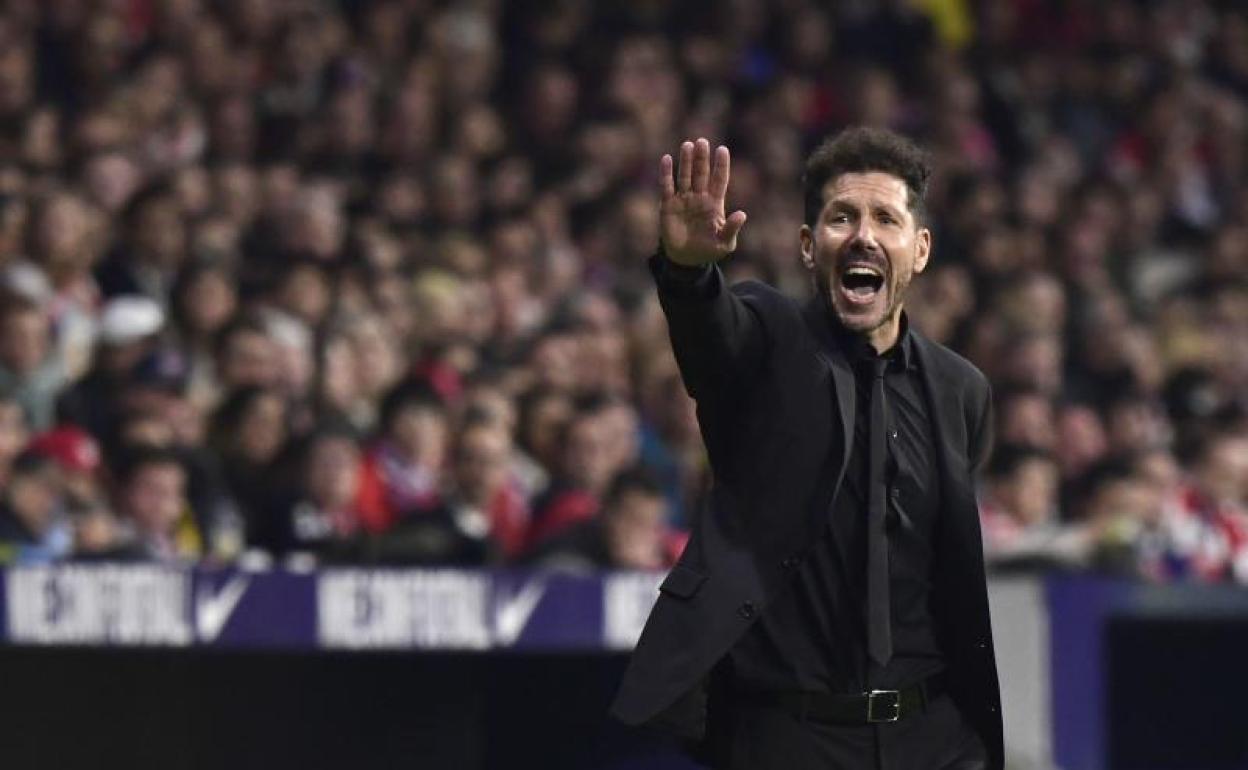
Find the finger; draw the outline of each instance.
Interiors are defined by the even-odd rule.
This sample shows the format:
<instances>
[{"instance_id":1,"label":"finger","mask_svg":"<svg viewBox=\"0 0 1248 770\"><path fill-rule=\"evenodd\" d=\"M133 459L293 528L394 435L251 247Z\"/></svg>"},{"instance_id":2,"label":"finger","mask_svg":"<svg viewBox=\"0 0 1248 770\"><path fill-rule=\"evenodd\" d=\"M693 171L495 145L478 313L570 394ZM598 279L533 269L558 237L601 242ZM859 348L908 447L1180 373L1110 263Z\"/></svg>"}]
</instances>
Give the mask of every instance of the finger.
<instances>
[{"instance_id":1,"label":"finger","mask_svg":"<svg viewBox=\"0 0 1248 770\"><path fill-rule=\"evenodd\" d=\"M704 138L698 138L694 152L692 175L692 192L697 193L707 193L710 167L710 151L709 142Z\"/></svg>"},{"instance_id":2,"label":"finger","mask_svg":"<svg viewBox=\"0 0 1248 770\"><path fill-rule=\"evenodd\" d=\"M686 141L681 144L677 180L677 191L681 193L689 192L691 185L691 179L693 163L694 145L692 142Z\"/></svg>"},{"instance_id":3,"label":"finger","mask_svg":"<svg viewBox=\"0 0 1248 770\"><path fill-rule=\"evenodd\" d=\"M711 170L710 187L709 192L722 206L726 196L730 172L730 154L727 147L720 145L716 149Z\"/></svg>"},{"instance_id":4,"label":"finger","mask_svg":"<svg viewBox=\"0 0 1248 770\"><path fill-rule=\"evenodd\" d=\"M673 176L673 160L671 154L664 154L661 159L660 164L660 179L661 199L664 203L675 195L675 186Z\"/></svg>"},{"instance_id":5,"label":"finger","mask_svg":"<svg viewBox=\"0 0 1248 770\"><path fill-rule=\"evenodd\" d=\"M736 249L738 235L746 222L747 216L744 211L739 210L732 213L727 219L719 234L719 241L727 251L732 251Z\"/></svg>"}]
</instances>

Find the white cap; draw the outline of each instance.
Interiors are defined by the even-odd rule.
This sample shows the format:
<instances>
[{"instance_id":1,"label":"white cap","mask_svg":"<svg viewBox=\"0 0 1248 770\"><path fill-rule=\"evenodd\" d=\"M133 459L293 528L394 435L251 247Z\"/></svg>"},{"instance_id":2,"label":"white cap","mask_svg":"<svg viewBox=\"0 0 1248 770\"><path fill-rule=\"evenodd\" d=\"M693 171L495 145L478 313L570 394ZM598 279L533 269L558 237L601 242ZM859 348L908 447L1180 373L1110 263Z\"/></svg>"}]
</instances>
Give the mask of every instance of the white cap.
<instances>
[{"instance_id":1,"label":"white cap","mask_svg":"<svg viewBox=\"0 0 1248 770\"><path fill-rule=\"evenodd\" d=\"M99 322L99 339L106 345L121 345L133 342L155 334L162 328L165 322L165 313L157 302L147 297L139 295L123 295L111 299L104 305Z\"/></svg>"},{"instance_id":2,"label":"white cap","mask_svg":"<svg viewBox=\"0 0 1248 770\"><path fill-rule=\"evenodd\" d=\"M0 282L7 289L30 301L42 304L50 300L53 294L53 289L46 275L42 269L29 261L22 260L11 263L0 272Z\"/></svg>"}]
</instances>

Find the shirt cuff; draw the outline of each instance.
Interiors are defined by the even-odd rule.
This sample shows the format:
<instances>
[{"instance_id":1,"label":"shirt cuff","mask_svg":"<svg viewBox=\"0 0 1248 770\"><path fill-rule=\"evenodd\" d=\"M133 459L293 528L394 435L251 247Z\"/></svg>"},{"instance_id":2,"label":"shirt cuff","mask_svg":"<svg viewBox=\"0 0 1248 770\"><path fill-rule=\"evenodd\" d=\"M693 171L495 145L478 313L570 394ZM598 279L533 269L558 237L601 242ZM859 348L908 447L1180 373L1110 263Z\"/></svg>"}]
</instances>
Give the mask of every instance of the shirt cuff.
<instances>
[{"instance_id":1,"label":"shirt cuff","mask_svg":"<svg viewBox=\"0 0 1248 770\"><path fill-rule=\"evenodd\" d=\"M712 263L695 266L687 266L678 264L666 257L661 242L650 262L655 279L661 288L683 295L698 296L708 296L714 292L714 267Z\"/></svg>"}]
</instances>

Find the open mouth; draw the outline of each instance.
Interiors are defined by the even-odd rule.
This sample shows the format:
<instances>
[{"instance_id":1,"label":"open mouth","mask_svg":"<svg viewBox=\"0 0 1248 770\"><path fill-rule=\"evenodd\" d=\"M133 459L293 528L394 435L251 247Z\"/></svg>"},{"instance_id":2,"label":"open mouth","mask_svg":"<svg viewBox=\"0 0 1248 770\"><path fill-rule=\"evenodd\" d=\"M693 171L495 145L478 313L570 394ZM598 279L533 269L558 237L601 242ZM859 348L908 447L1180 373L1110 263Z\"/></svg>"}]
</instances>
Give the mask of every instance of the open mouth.
<instances>
[{"instance_id":1,"label":"open mouth","mask_svg":"<svg viewBox=\"0 0 1248 770\"><path fill-rule=\"evenodd\" d=\"M844 268L840 277L840 281L843 293L847 298L856 303L870 303L882 289L884 284L884 276L878 269L872 266L860 264L851 264Z\"/></svg>"}]
</instances>

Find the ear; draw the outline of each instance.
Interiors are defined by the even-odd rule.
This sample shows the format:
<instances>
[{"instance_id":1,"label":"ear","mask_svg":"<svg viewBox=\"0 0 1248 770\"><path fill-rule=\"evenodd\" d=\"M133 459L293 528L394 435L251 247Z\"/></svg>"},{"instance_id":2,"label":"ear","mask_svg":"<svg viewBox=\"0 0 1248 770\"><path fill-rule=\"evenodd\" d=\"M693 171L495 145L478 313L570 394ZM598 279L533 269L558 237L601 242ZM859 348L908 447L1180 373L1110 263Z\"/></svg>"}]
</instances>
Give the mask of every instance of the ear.
<instances>
[{"instance_id":1,"label":"ear","mask_svg":"<svg viewBox=\"0 0 1248 770\"><path fill-rule=\"evenodd\" d=\"M809 270L813 271L815 268L813 232L809 225L803 224L799 231L799 235L802 264Z\"/></svg>"},{"instance_id":2,"label":"ear","mask_svg":"<svg viewBox=\"0 0 1248 770\"><path fill-rule=\"evenodd\" d=\"M929 229L925 227L920 228L916 236L916 248L914 264L914 273L922 273L929 261L931 248L931 233Z\"/></svg>"}]
</instances>

